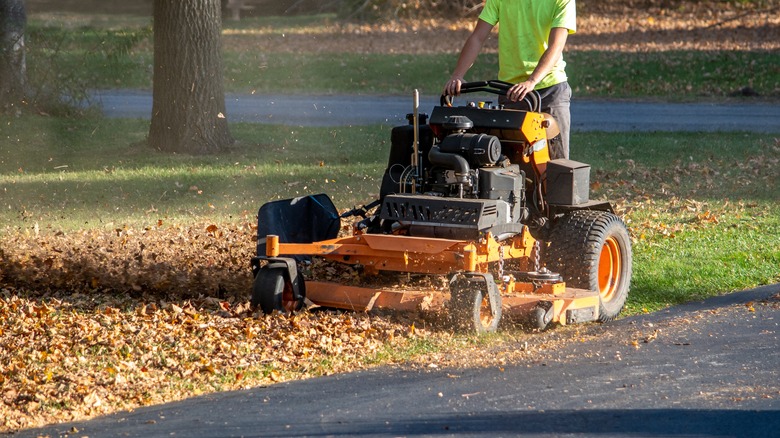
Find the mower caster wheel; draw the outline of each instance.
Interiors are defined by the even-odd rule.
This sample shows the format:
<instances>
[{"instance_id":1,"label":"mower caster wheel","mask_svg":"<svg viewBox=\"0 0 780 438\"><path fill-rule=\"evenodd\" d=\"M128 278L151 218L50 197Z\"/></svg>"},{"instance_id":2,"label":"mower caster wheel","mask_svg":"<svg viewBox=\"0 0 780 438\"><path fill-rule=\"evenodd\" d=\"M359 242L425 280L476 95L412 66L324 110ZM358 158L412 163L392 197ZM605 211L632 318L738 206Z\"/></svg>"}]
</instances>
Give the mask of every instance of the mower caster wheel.
<instances>
[{"instance_id":1,"label":"mower caster wheel","mask_svg":"<svg viewBox=\"0 0 780 438\"><path fill-rule=\"evenodd\" d=\"M548 326L552 320L554 315L553 302L541 301L536 305L528 316L526 325L530 330L537 331L544 331Z\"/></svg>"},{"instance_id":2,"label":"mower caster wheel","mask_svg":"<svg viewBox=\"0 0 780 438\"><path fill-rule=\"evenodd\" d=\"M278 266L274 265L266 265L258 270L257 275L255 276L250 304L254 307L259 305L264 314L269 314L276 310L285 313L289 313L299 310L303 307L305 295L302 285L303 280L299 271L296 280L302 284L299 288L301 292L296 295L291 281L285 265Z\"/></svg>"},{"instance_id":3,"label":"mower caster wheel","mask_svg":"<svg viewBox=\"0 0 780 438\"><path fill-rule=\"evenodd\" d=\"M457 274L450 280L450 290L451 296L449 308L450 315L457 328L479 334L493 332L497 330L501 316L501 297L491 274Z\"/></svg>"}]
</instances>

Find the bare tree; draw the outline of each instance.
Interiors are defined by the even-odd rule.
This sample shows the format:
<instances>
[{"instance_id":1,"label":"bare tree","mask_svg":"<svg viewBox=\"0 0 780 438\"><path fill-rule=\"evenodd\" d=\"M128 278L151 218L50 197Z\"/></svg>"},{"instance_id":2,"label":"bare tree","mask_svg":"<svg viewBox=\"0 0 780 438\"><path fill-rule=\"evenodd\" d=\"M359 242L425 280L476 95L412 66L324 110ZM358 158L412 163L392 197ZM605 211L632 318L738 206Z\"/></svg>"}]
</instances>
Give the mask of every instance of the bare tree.
<instances>
[{"instance_id":1,"label":"bare tree","mask_svg":"<svg viewBox=\"0 0 780 438\"><path fill-rule=\"evenodd\" d=\"M202 154L221 152L234 142L229 131L225 108L221 43L221 0L154 0L154 56L153 105L148 143L160 151Z\"/></svg>"},{"instance_id":2,"label":"bare tree","mask_svg":"<svg viewBox=\"0 0 780 438\"><path fill-rule=\"evenodd\" d=\"M24 0L0 0L0 111L20 111L26 92L26 62L24 37L26 25L26 14Z\"/></svg>"}]
</instances>

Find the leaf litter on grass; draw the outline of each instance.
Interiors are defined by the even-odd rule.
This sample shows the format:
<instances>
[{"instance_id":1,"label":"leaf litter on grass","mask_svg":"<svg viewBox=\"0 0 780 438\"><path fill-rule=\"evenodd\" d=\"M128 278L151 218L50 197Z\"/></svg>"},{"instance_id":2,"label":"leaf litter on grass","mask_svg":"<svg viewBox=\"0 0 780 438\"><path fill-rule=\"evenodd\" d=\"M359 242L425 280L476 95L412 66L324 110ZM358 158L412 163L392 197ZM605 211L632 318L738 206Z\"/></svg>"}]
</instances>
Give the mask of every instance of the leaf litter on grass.
<instances>
[{"instance_id":1,"label":"leaf litter on grass","mask_svg":"<svg viewBox=\"0 0 780 438\"><path fill-rule=\"evenodd\" d=\"M151 297L102 296L88 293L53 293L32 297L19 290L4 288L0 302L2 362L0 376L3 426L11 430L170 401L205 392L235 389L350 370L367 366L377 351L406 338L404 325L390 320L346 312L305 312L289 317L278 315L264 317L251 312L247 303L209 298L170 302Z\"/></svg>"},{"instance_id":2,"label":"leaf litter on grass","mask_svg":"<svg viewBox=\"0 0 780 438\"><path fill-rule=\"evenodd\" d=\"M210 391L235 389L356 369L372 365L378 352L427 334L425 330L410 331L404 318L377 318L369 314L327 311L265 316L250 308L247 295L251 287L250 253L254 246L248 228L212 225L195 227L151 227L141 230L127 228L33 236L19 235L3 239L1 274L4 286L0 291L0 389L2 429L13 430L170 401Z\"/></svg>"},{"instance_id":3,"label":"leaf litter on grass","mask_svg":"<svg viewBox=\"0 0 780 438\"><path fill-rule=\"evenodd\" d=\"M0 243L0 374L0 430L10 431L77 419L176 400L207 392L238 389L395 363L425 367L501 365L516 356L544 350L551 341L525 341L523 349L513 344L492 355L473 355L474 338L454 335L431 314L367 313L314 309L290 315L263 315L259 309L252 309L248 301L252 280L249 262L255 249L255 227L250 224L208 224L181 226L159 223L139 229L126 227L104 230L18 232L4 235ZM313 273L323 278L348 283L358 281L351 267L324 263L312 266ZM429 277L379 276L399 287L440 288L443 284Z\"/></svg>"},{"instance_id":4,"label":"leaf litter on grass","mask_svg":"<svg viewBox=\"0 0 780 438\"><path fill-rule=\"evenodd\" d=\"M777 50L780 46L780 16L776 2L752 5L727 2L669 1L663 2L622 0L615 2L578 2L577 32L567 40L567 51L650 52L677 50ZM228 27L224 33L225 43L233 50L244 53L311 53L412 54L457 53L473 28L476 19L455 17L450 20L435 18L425 18L377 23L345 22L336 21L312 29L304 27L280 30L272 26L259 26L235 29ZM485 51L496 52L497 38L491 38L486 41Z\"/></svg>"}]
</instances>

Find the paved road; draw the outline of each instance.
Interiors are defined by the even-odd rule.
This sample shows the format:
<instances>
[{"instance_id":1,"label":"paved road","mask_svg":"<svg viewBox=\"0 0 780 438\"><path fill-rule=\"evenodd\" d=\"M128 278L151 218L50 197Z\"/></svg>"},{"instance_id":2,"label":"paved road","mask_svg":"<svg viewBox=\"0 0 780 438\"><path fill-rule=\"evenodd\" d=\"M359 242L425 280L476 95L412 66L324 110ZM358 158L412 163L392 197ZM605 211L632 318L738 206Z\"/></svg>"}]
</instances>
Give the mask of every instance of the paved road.
<instances>
[{"instance_id":1,"label":"paved road","mask_svg":"<svg viewBox=\"0 0 780 438\"><path fill-rule=\"evenodd\" d=\"M728 104L694 103L679 104L634 102L590 101L577 99L572 104L572 131L743 131L780 133L780 104ZM316 126L368 125L385 123L395 125L405 122L405 114L412 112L412 97L384 96L295 96L273 95L242 95L228 94L226 98L227 116L230 121ZM105 114L110 117L149 118L151 113L151 96L148 92L121 90L96 92L96 99L102 106ZM422 96L419 111L429 113L438 102L438 97Z\"/></svg>"},{"instance_id":2,"label":"paved road","mask_svg":"<svg viewBox=\"0 0 780 438\"><path fill-rule=\"evenodd\" d=\"M780 431L780 285L772 285L606 324L583 325L577 339L546 354L499 369L422 369L385 368L193 398L175 403L124 412L90 421L25 431L15 437L62 436L75 427L79 432L68 436L111 437L185 437L386 436L444 436L663 437L777 437Z\"/></svg>"}]
</instances>

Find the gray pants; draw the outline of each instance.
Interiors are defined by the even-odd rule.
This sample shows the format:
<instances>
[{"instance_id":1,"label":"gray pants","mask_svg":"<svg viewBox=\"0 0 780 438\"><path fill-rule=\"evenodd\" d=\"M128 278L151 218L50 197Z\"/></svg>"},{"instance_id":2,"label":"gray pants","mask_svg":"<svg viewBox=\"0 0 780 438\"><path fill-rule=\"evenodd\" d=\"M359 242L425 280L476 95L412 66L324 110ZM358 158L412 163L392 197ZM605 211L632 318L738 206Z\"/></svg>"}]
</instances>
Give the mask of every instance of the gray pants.
<instances>
[{"instance_id":1,"label":"gray pants","mask_svg":"<svg viewBox=\"0 0 780 438\"><path fill-rule=\"evenodd\" d=\"M570 109L570 104L572 91L567 81L546 88L537 90L541 98L541 112L549 113L557 122L560 130L560 135L552 140L551 138L550 151L551 159L564 158L569 159ZM509 102L505 97L501 97L498 102L508 108L528 109L528 105L521 103Z\"/></svg>"}]
</instances>

